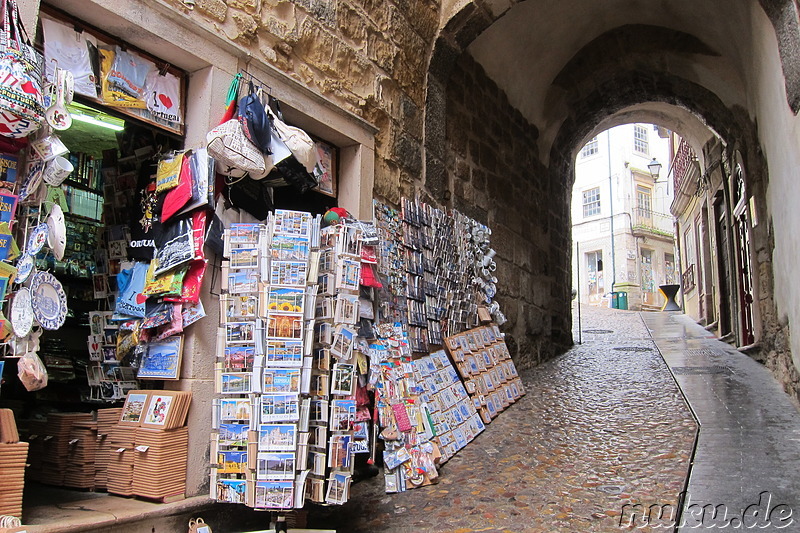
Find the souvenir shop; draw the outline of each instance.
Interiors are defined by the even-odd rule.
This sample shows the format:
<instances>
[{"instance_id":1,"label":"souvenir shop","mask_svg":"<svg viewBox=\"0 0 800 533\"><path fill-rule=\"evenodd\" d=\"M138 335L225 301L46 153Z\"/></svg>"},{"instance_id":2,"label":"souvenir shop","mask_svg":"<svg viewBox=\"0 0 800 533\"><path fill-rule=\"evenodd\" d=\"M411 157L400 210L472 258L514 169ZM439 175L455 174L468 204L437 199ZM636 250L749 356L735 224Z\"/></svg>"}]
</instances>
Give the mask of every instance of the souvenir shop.
<instances>
[{"instance_id":1,"label":"souvenir shop","mask_svg":"<svg viewBox=\"0 0 800 533\"><path fill-rule=\"evenodd\" d=\"M227 93L201 142L186 145L190 74L58 9L42 5L34 40L28 40L13 0L2 0L7 46L0 67L8 81L0 84L0 473L0 516L22 517L24 484L39 483L167 502L195 494L186 481L201 476L213 500L280 512L301 509L310 502L332 506L346 502L355 469L382 465L386 491L393 493L437 483L438 469L525 392L499 329L505 319L494 297L497 290L490 228L461 214L407 198L399 206L364 198L370 180L348 180L346 172L370 166L366 150L342 149L344 136L326 127L305 131L258 73L244 68L226 78ZM214 398L192 398L192 384L213 375ZM189 435L201 435L203 443L190 454ZM210 457L199 465L192 457Z\"/></svg>"}]
</instances>

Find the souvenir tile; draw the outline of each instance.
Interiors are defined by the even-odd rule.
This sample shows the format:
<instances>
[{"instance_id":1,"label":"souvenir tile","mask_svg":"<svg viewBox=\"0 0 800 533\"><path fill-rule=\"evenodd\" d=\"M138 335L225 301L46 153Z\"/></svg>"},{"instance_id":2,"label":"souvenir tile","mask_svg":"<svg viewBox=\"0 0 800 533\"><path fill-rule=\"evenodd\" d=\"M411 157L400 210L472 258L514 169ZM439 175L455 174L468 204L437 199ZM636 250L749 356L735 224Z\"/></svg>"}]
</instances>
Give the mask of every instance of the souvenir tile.
<instances>
[{"instance_id":1,"label":"souvenir tile","mask_svg":"<svg viewBox=\"0 0 800 533\"><path fill-rule=\"evenodd\" d=\"M177 380L179 377L183 345L183 336L174 336L158 341L148 343L137 374L137 379L154 379Z\"/></svg>"},{"instance_id":2,"label":"souvenir tile","mask_svg":"<svg viewBox=\"0 0 800 533\"><path fill-rule=\"evenodd\" d=\"M259 440L258 441L258 451L294 451L296 447L297 427L295 424L260 424L258 427Z\"/></svg>"},{"instance_id":3,"label":"souvenir tile","mask_svg":"<svg viewBox=\"0 0 800 533\"><path fill-rule=\"evenodd\" d=\"M139 426L143 418L149 401L150 391L130 391L127 395L119 420L119 425Z\"/></svg>"}]
</instances>

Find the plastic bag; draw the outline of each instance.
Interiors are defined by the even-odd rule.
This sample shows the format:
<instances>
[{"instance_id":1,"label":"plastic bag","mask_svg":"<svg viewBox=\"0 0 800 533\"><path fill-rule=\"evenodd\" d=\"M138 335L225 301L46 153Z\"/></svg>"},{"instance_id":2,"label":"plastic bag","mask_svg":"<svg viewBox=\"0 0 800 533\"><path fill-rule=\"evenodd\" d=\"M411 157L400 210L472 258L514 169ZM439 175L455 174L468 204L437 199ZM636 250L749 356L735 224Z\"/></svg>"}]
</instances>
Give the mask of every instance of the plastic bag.
<instances>
[{"instance_id":1,"label":"plastic bag","mask_svg":"<svg viewBox=\"0 0 800 533\"><path fill-rule=\"evenodd\" d=\"M28 352L19 359L18 364L18 377L28 391L34 391L39 390L47 386L48 382L48 377L46 369L40 358L34 352Z\"/></svg>"}]
</instances>

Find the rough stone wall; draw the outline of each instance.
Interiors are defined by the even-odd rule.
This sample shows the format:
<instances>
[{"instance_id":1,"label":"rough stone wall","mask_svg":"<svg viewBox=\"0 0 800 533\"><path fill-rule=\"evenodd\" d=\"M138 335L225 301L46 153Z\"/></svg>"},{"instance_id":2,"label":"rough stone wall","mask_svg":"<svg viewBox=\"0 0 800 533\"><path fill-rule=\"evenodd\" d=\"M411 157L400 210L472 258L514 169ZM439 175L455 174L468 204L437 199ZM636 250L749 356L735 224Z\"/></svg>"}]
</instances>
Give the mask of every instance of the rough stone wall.
<instances>
[{"instance_id":1,"label":"rough stone wall","mask_svg":"<svg viewBox=\"0 0 800 533\"><path fill-rule=\"evenodd\" d=\"M496 258L499 294L497 298L509 320L503 327L519 367L528 367L550 358L571 344L569 309L569 272L563 258L569 257L568 186L566 177L553 178L536 157L537 131L509 103L505 95L468 54L462 54L448 80L446 99L446 153L447 185L454 208L492 227L492 246L497 252Z\"/></svg>"},{"instance_id":2,"label":"rough stone wall","mask_svg":"<svg viewBox=\"0 0 800 533\"><path fill-rule=\"evenodd\" d=\"M375 125L379 130L376 137L375 194L397 204L401 195L414 196L414 184L422 177L422 152L424 85L427 62L439 19L439 0L196 0L196 8L188 14L204 24L212 24L222 35L251 51L252 61L268 63L344 108ZM186 11L181 1L168 0L180 11Z\"/></svg>"}]
</instances>

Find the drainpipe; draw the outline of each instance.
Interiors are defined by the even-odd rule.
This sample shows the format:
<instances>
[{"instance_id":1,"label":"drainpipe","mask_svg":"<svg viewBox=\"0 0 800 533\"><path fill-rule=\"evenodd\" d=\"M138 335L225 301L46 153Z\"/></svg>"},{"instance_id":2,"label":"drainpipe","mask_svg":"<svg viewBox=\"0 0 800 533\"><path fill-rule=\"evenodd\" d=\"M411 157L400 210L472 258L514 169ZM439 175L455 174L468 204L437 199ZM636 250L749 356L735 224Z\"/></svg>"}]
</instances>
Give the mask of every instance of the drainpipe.
<instances>
[{"instance_id":1,"label":"drainpipe","mask_svg":"<svg viewBox=\"0 0 800 533\"><path fill-rule=\"evenodd\" d=\"M616 281L615 243L614 228L613 196L612 177L611 152L611 141L610 130L607 130L608 144L607 143L608 161L609 189L610 224L611 240L611 255L612 277L611 292L614 292Z\"/></svg>"}]
</instances>

